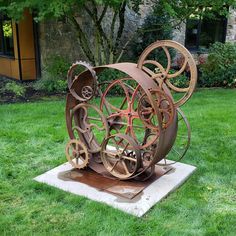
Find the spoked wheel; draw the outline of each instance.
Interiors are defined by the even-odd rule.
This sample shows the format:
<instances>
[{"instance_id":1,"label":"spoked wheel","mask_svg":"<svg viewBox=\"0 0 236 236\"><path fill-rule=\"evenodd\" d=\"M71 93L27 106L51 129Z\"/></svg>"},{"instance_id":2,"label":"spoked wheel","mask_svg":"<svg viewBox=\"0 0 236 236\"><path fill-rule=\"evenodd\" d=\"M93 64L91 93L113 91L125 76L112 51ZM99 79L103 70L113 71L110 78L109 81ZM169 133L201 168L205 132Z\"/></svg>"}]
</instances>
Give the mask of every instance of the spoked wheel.
<instances>
[{"instance_id":1,"label":"spoked wheel","mask_svg":"<svg viewBox=\"0 0 236 236\"><path fill-rule=\"evenodd\" d=\"M164 40L160 41L157 41L146 48L141 55L138 61L137 67L144 71L150 76L162 87L163 83L173 92L174 97L174 103L176 107L183 105L191 96L195 88L197 80L197 68L194 60L191 54L185 47L178 43L170 40Z\"/></svg>"},{"instance_id":2,"label":"spoked wheel","mask_svg":"<svg viewBox=\"0 0 236 236\"><path fill-rule=\"evenodd\" d=\"M141 153L138 147L136 142L129 136L124 134L116 134L110 136L103 142L101 152L101 158L105 168L110 173L114 176L119 178L123 180L131 178L137 171L141 165Z\"/></svg>"},{"instance_id":3,"label":"spoked wheel","mask_svg":"<svg viewBox=\"0 0 236 236\"><path fill-rule=\"evenodd\" d=\"M181 160L185 155L189 148L191 139L191 131L189 123L186 117L183 112L180 108L177 109L178 115L178 130L175 142L172 148L166 157L167 160L168 158L168 164L167 162L163 163L163 162L156 164L159 165L163 166L166 165L172 165Z\"/></svg>"},{"instance_id":4,"label":"spoked wheel","mask_svg":"<svg viewBox=\"0 0 236 236\"><path fill-rule=\"evenodd\" d=\"M71 139L66 146L66 147L65 151L67 159L72 166L78 169L81 169L87 166L89 161L89 155L86 146L80 141L75 139Z\"/></svg>"},{"instance_id":5,"label":"spoked wheel","mask_svg":"<svg viewBox=\"0 0 236 236\"><path fill-rule=\"evenodd\" d=\"M155 103L156 104L161 115L162 121L162 127L165 128L169 127L173 121L176 110L173 103L171 98L166 94L163 92L159 90L152 90L151 92L152 98ZM158 122L157 117L151 104L146 94L143 94L139 100L138 107L138 112L140 119L144 122L145 126L151 129L158 129Z\"/></svg>"},{"instance_id":6,"label":"spoked wheel","mask_svg":"<svg viewBox=\"0 0 236 236\"><path fill-rule=\"evenodd\" d=\"M80 61L73 64L72 65L69 70L67 75L68 85L70 92L74 98L81 102L84 102L92 99L93 97L97 92L97 79L95 71L92 68L89 64L85 62ZM80 75L82 74L83 76Z\"/></svg>"},{"instance_id":7,"label":"spoked wheel","mask_svg":"<svg viewBox=\"0 0 236 236\"><path fill-rule=\"evenodd\" d=\"M159 132L158 127L159 125L158 116L155 112L153 114L154 108L149 112L153 112L151 115L155 121L155 125L150 127L146 127L146 125L141 119L138 113L138 105L140 100L144 93L140 85L136 84L136 87L132 88L131 86L126 86L130 83L135 82L130 78L128 79L122 79L116 80L108 86L103 95L101 100L100 108L102 112L107 105L110 109L111 113L106 116L110 129L111 134L121 133L132 137L138 145L140 149L146 148L149 145L157 140L159 136ZM119 103L112 103L112 91L118 89L123 91L124 97ZM145 133L144 131L148 128L153 129L153 133L157 135L148 141L150 142L144 144L143 140L145 137Z\"/></svg>"}]
</instances>

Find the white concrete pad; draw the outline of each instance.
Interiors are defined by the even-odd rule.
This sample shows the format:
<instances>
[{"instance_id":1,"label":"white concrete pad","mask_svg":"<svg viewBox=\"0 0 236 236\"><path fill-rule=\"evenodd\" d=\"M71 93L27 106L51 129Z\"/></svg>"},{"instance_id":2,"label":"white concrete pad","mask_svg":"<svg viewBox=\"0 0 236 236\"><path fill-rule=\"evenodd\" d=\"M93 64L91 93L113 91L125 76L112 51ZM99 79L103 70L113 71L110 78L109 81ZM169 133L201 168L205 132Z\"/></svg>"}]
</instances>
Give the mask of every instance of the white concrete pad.
<instances>
[{"instance_id":1,"label":"white concrete pad","mask_svg":"<svg viewBox=\"0 0 236 236\"><path fill-rule=\"evenodd\" d=\"M196 169L196 167L189 165L181 163L177 163L173 165L174 169L169 172L165 175L156 180L143 190L144 191L131 200L114 195L104 191L100 191L92 187L82 183L71 180L71 181L59 179L57 175L63 172L68 171L72 169L72 167L69 163L65 163L33 179L39 182L44 183L75 194L77 195L84 196L90 199L98 202L102 202L113 207L121 210L127 213L140 217L144 215L149 209L162 199L181 185Z\"/></svg>"}]
</instances>

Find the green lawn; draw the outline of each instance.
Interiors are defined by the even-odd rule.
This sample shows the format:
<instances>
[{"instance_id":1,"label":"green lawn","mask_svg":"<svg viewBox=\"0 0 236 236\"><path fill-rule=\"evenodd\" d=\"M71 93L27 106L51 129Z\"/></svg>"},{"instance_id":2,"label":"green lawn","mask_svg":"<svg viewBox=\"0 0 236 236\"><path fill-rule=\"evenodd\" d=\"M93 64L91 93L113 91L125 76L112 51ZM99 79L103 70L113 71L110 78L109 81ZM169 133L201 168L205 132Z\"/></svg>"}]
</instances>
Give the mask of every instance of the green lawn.
<instances>
[{"instance_id":1,"label":"green lawn","mask_svg":"<svg viewBox=\"0 0 236 236\"><path fill-rule=\"evenodd\" d=\"M236 235L236 115L236 90L203 90L195 93L193 97L183 108L190 122L192 130L192 141L190 149L183 162L197 166L197 171L184 185L154 207L141 219L129 215L102 204L91 201L85 198L73 195L43 184L31 180L36 176L65 162L64 147L68 140L64 117L64 109L65 101L45 101L33 103L4 105L0 105L0 235L120 235Z\"/></svg>"}]
</instances>

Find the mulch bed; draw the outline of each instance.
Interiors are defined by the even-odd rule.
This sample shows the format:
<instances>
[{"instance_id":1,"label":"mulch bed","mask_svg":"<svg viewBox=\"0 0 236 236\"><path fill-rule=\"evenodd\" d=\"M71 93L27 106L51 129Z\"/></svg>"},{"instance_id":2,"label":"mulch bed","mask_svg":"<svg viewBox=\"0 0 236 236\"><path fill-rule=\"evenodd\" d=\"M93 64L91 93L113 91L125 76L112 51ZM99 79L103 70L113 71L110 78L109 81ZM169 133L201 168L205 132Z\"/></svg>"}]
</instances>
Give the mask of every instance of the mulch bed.
<instances>
[{"instance_id":1,"label":"mulch bed","mask_svg":"<svg viewBox=\"0 0 236 236\"><path fill-rule=\"evenodd\" d=\"M26 89L24 96L17 96L13 93L5 90L4 88L6 84L10 82L15 81L4 77L0 77L0 104L17 103L33 102L34 101L46 100L51 99L49 98L56 99L65 98L65 94L61 93L60 94L54 93L49 94L45 92L41 91L38 91L33 88L33 83L35 82L23 82L23 84ZM17 81L16 81L18 83L22 83Z\"/></svg>"}]
</instances>

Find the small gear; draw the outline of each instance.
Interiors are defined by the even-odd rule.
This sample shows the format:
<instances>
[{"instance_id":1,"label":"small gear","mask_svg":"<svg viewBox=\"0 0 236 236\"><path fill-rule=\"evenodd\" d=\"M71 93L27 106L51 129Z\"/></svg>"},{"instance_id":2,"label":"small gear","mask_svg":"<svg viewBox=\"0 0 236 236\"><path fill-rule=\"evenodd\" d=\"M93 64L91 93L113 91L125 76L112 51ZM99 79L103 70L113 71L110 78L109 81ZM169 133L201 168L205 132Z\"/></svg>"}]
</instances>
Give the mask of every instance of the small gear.
<instances>
[{"instance_id":1,"label":"small gear","mask_svg":"<svg viewBox=\"0 0 236 236\"><path fill-rule=\"evenodd\" d=\"M94 94L94 93L93 89L89 86L85 86L83 87L81 92L84 98L89 100L90 99L91 99Z\"/></svg>"},{"instance_id":2,"label":"small gear","mask_svg":"<svg viewBox=\"0 0 236 236\"><path fill-rule=\"evenodd\" d=\"M69 89L71 94L78 100L82 102L84 102L90 100L94 95L97 89L97 78L96 73L93 69L93 68L89 63L82 61L75 61L77 62L73 63L69 69L67 74L68 86ZM82 74L87 71L91 74L90 80L86 79L86 83L84 79L85 78L80 78L80 75L75 75L75 70L77 66L81 66L85 67L85 68L84 72L80 73ZM84 91L82 91L83 88L87 88L87 91L89 88L90 96L84 96ZM78 84L75 86L73 85L76 80L80 80ZM83 86L81 88L80 85L82 81Z\"/></svg>"},{"instance_id":3,"label":"small gear","mask_svg":"<svg viewBox=\"0 0 236 236\"><path fill-rule=\"evenodd\" d=\"M81 141L74 139L72 139L67 143L65 151L67 159L72 166L78 169L86 168L89 162L89 155L88 151L86 147Z\"/></svg>"},{"instance_id":4,"label":"small gear","mask_svg":"<svg viewBox=\"0 0 236 236\"><path fill-rule=\"evenodd\" d=\"M71 65L67 73L68 85L69 89L70 88L73 82L72 74L75 68L80 65L85 67L88 71L89 70L92 75L95 79L97 79L96 72L92 69L93 67L88 63L84 61L77 61Z\"/></svg>"}]
</instances>

